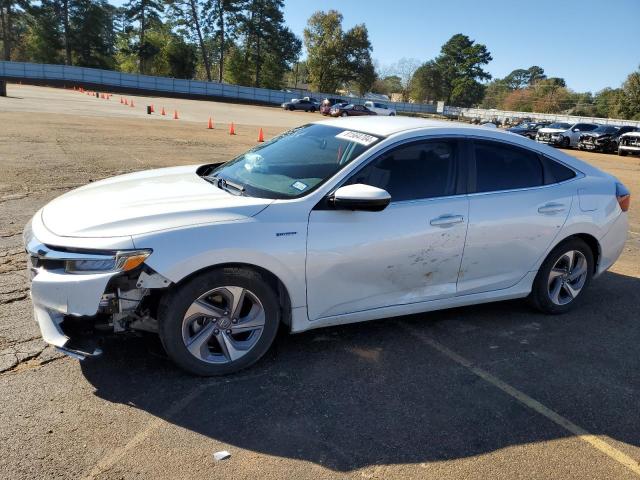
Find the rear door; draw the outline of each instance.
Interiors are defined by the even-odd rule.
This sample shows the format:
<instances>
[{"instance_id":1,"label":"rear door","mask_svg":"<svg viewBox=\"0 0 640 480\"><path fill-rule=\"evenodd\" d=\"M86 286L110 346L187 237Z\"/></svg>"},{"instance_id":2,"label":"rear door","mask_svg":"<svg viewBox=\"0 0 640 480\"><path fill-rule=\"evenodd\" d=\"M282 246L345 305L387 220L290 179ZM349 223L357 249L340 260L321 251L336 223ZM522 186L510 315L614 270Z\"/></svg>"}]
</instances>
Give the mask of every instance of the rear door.
<instances>
[{"instance_id":1,"label":"rear door","mask_svg":"<svg viewBox=\"0 0 640 480\"><path fill-rule=\"evenodd\" d=\"M458 294L476 293L508 288L519 282L535 265L555 239L567 218L575 191L574 182L566 181L575 176L575 172L540 155L536 152L511 144L495 141L475 140L472 144L471 181L469 199L469 223L465 248L457 288Z\"/></svg>"}]
</instances>

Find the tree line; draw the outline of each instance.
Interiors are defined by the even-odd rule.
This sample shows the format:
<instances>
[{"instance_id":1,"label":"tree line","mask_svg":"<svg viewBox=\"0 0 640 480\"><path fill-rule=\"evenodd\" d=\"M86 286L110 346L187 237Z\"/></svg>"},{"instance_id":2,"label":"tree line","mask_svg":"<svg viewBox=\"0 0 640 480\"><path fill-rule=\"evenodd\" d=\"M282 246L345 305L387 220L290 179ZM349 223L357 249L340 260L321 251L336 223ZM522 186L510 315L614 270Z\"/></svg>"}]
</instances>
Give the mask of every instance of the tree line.
<instances>
[{"instance_id":1,"label":"tree line","mask_svg":"<svg viewBox=\"0 0 640 480\"><path fill-rule=\"evenodd\" d=\"M640 70L630 74L621 88L608 88L594 94L571 91L562 78L546 76L543 67L536 66L515 70L505 77L493 79L485 68L493 58L487 47L462 34L456 34L443 44L437 57L423 62L413 59L402 59L386 68L376 65L372 58L373 50L365 23L344 30L342 15L337 10L318 11L309 18L301 40L287 26L284 19L284 0L130 0L121 7L115 7L106 0L0 0L0 50L3 59L112 69L125 72L214 81L276 89L298 87L325 93L381 93L403 101L428 102L443 101L449 105L584 115L640 119Z\"/></svg>"}]
</instances>

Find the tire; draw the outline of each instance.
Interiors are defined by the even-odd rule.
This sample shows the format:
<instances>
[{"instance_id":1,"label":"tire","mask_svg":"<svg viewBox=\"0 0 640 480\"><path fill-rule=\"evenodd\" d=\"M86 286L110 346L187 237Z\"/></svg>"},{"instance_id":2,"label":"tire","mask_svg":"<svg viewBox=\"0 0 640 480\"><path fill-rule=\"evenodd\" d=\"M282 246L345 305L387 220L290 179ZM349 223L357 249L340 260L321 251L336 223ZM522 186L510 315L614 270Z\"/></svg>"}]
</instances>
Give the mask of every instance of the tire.
<instances>
[{"instance_id":1,"label":"tire","mask_svg":"<svg viewBox=\"0 0 640 480\"><path fill-rule=\"evenodd\" d=\"M392 113L389 114L389 116L395 116L396 114L392 112Z\"/></svg>"},{"instance_id":2,"label":"tire","mask_svg":"<svg viewBox=\"0 0 640 480\"><path fill-rule=\"evenodd\" d=\"M348 114L345 112L344 112L339 116L344 117L348 117Z\"/></svg>"},{"instance_id":3,"label":"tire","mask_svg":"<svg viewBox=\"0 0 640 480\"><path fill-rule=\"evenodd\" d=\"M562 142L561 147L566 149L570 148L570 140L568 137L564 137Z\"/></svg>"},{"instance_id":4,"label":"tire","mask_svg":"<svg viewBox=\"0 0 640 480\"><path fill-rule=\"evenodd\" d=\"M315 107L312 107L310 110L311 113L315 113L316 110Z\"/></svg>"},{"instance_id":5,"label":"tire","mask_svg":"<svg viewBox=\"0 0 640 480\"><path fill-rule=\"evenodd\" d=\"M267 352L277 333L281 315L277 294L268 282L259 274L251 270L227 268L205 272L197 275L168 293L160 303L158 314L160 339L169 357L180 367L190 373L200 376L224 375L234 373L255 363ZM233 313L232 298L241 298L238 309ZM196 352L192 354L186 343ZM189 309L192 314L187 316Z\"/></svg>"},{"instance_id":6,"label":"tire","mask_svg":"<svg viewBox=\"0 0 640 480\"><path fill-rule=\"evenodd\" d=\"M622 150L618 149L618 155L621 156L627 156L627 152L626 152Z\"/></svg>"},{"instance_id":7,"label":"tire","mask_svg":"<svg viewBox=\"0 0 640 480\"><path fill-rule=\"evenodd\" d=\"M594 271L594 261L593 254L589 246L582 240L578 238L570 238L554 248L542 264L534 281L532 291L528 298L533 307L546 314L563 314L570 310L582 297L583 292L589 287ZM577 276L582 267L586 269L583 276L579 276L575 280L571 280L571 271ZM569 260L572 256L574 264L569 266ZM553 300L556 289L558 293ZM571 256L568 252L575 252ZM570 271L565 271L566 266Z\"/></svg>"}]
</instances>

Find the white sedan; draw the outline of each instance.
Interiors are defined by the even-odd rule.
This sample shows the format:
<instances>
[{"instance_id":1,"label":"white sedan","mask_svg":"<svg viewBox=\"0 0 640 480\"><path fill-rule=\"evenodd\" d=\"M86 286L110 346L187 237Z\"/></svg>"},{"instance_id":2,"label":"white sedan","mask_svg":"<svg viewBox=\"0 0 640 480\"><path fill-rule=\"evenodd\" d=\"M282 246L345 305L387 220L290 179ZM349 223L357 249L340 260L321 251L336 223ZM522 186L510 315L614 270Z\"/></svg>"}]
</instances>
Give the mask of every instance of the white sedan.
<instances>
[{"instance_id":1,"label":"white sedan","mask_svg":"<svg viewBox=\"0 0 640 480\"><path fill-rule=\"evenodd\" d=\"M364 106L378 115L383 116L395 116L397 112L394 108L390 107L384 103L373 101L365 101Z\"/></svg>"},{"instance_id":2,"label":"white sedan","mask_svg":"<svg viewBox=\"0 0 640 480\"><path fill-rule=\"evenodd\" d=\"M31 290L36 319L45 340L76 359L99 354L98 332L157 331L169 356L186 371L201 375L227 374L255 363L269 348L279 327L296 333L315 328L501 300L527 297L538 310L550 314L564 313L578 303L592 279L607 270L619 257L627 237L629 192L617 179L560 151L516 135L492 129L410 118L364 117L317 122L294 129L222 165L184 166L129 174L96 182L60 196L35 214L24 233L32 274Z\"/></svg>"}]
</instances>

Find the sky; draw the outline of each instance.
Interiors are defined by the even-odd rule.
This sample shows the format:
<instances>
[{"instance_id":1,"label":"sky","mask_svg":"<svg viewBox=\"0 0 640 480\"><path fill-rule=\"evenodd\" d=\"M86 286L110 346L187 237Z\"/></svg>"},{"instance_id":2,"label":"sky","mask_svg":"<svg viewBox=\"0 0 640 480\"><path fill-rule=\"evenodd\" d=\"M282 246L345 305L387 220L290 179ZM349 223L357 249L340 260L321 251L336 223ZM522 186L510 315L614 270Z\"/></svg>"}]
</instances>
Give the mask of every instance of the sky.
<instances>
[{"instance_id":1,"label":"sky","mask_svg":"<svg viewBox=\"0 0 640 480\"><path fill-rule=\"evenodd\" d=\"M290 0L285 0L285 22L301 39L308 17L317 10L337 9L344 15L343 27L347 29L358 23L366 23L373 48L373 57L381 67L389 66L404 57L417 59L421 62L434 58L439 52L441 45L456 33L462 33L479 43L485 44L494 59L486 68L494 77L503 77L515 69L537 65L543 67L547 76L564 77L569 87L577 91L597 91L607 87L619 87L628 74L640 67L640 0ZM110 0L117 5L123 0Z\"/></svg>"}]
</instances>

